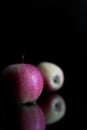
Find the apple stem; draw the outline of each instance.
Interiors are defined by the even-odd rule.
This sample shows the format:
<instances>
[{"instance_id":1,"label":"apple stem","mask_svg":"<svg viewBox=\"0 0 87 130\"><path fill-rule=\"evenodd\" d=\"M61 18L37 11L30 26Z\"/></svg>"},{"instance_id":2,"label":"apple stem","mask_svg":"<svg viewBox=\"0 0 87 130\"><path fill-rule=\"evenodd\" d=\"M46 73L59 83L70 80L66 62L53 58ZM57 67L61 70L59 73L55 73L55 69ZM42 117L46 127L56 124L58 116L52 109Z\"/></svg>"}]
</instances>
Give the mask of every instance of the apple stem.
<instances>
[{"instance_id":1,"label":"apple stem","mask_svg":"<svg viewBox=\"0 0 87 130\"><path fill-rule=\"evenodd\" d=\"M22 63L24 63L24 59L25 55L24 53L22 56Z\"/></svg>"}]
</instances>

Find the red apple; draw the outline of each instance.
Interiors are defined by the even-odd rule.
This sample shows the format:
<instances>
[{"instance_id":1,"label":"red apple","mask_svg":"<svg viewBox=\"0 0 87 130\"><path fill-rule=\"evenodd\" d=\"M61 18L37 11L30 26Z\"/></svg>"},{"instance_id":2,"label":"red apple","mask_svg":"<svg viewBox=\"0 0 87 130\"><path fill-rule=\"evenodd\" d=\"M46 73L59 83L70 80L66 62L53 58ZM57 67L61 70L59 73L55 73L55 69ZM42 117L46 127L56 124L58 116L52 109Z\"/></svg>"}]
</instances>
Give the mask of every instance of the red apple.
<instances>
[{"instance_id":1,"label":"red apple","mask_svg":"<svg viewBox=\"0 0 87 130\"><path fill-rule=\"evenodd\" d=\"M43 86L43 78L40 72L37 67L33 66L35 65L27 64L13 64L15 65L11 65L7 67L6 67L2 73L2 79L4 79L9 82L13 84L11 84L12 86L10 87L13 87L13 92L14 98L17 103L23 103L35 101L38 99L42 92ZM6 88L7 90L7 85Z\"/></svg>"},{"instance_id":2,"label":"red apple","mask_svg":"<svg viewBox=\"0 0 87 130\"><path fill-rule=\"evenodd\" d=\"M25 106L21 106L18 111L18 116L19 122L20 126L19 124L20 128L18 129L23 130L45 130L46 124L46 122L44 114L40 107L36 104L35 105Z\"/></svg>"},{"instance_id":3,"label":"red apple","mask_svg":"<svg viewBox=\"0 0 87 130\"><path fill-rule=\"evenodd\" d=\"M38 66L38 67L42 74L44 78L45 83L44 90L47 91L52 92L58 90L63 86L64 80L64 74L61 68L58 66L52 63L48 62L41 62Z\"/></svg>"},{"instance_id":4,"label":"red apple","mask_svg":"<svg viewBox=\"0 0 87 130\"><path fill-rule=\"evenodd\" d=\"M44 100L39 100L38 103L43 111L45 115L46 119L46 123L49 124L50 124L54 123L58 121L64 117L66 111L66 107L64 99L60 96L56 94L50 94L46 95L43 99Z\"/></svg>"}]
</instances>

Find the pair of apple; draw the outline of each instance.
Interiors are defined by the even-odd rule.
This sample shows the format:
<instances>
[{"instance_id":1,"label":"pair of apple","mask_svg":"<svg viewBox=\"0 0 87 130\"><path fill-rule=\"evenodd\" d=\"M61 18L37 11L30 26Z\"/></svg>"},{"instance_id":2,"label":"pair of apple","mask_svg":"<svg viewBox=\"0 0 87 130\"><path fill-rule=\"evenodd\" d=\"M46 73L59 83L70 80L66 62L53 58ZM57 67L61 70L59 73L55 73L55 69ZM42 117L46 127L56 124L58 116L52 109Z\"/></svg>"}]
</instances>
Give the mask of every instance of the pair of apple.
<instances>
[{"instance_id":1,"label":"pair of apple","mask_svg":"<svg viewBox=\"0 0 87 130\"><path fill-rule=\"evenodd\" d=\"M45 91L49 91L50 92L55 91L61 88L63 84L64 80L64 75L62 69L58 66L52 63L46 62L41 62L37 67L31 64L23 64L25 63L11 65L5 68L2 73L2 78L12 83L13 86L14 84L14 89L13 89L15 101L18 103L23 103L35 101L38 99L42 92L43 88L44 88Z\"/></svg>"}]
</instances>

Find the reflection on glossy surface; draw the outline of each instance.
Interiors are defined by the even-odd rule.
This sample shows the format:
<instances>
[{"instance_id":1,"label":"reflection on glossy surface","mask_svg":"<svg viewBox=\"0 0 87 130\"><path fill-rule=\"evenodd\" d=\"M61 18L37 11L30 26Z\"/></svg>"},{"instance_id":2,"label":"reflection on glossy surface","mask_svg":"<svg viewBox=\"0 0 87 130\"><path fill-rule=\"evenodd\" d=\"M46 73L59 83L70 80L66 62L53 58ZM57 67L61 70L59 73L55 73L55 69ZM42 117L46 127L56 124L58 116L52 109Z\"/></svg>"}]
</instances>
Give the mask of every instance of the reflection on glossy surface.
<instances>
[{"instance_id":1,"label":"reflection on glossy surface","mask_svg":"<svg viewBox=\"0 0 87 130\"><path fill-rule=\"evenodd\" d=\"M43 112L37 104L33 104L35 105L28 105L30 106L25 105L27 106L24 105L20 107L19 106L18 112L18 116L20 128L20 130L45 130L46 125L44 113Z\"/></svg>"},{"instance_id":2,"label":"reflection on glossy surface","mask_svg":"<svg viewBox=\"0 0 87 130\"><path fill-rule=\"evenodd\" d=\"M9 129L14 130L46 130L46 124L51 124L61 120L64 116L66 111L66 105L64 99L60 96L56 94L49 94L45 95L43 98L39 98L41 99L37 101L37 103L24 105L18 104L20 105L16 104L17 105L13 104L13 105L11 104L7 105L6 109L1 112L5 112L1 115L3 115L1 120L2 120L0 123L2 122L1 128L2 126L5 130ZM38 105L36 104L38 103Z\"/></svg>"},{"instance_id":3,"label":"reflection on glossy surface","mask_svg":"<svg viewBox=\"0 0 87 130\"><path fill-rule=\"evenodd\" d=\"M43 98L44 99L38 102L44 113L46 117L46 122L47 124L51 124L56 122L63 118L65 114L66 110L66 105L64 99L60 96L56 94L48 94Z\"/></svg>"}]
</instances>

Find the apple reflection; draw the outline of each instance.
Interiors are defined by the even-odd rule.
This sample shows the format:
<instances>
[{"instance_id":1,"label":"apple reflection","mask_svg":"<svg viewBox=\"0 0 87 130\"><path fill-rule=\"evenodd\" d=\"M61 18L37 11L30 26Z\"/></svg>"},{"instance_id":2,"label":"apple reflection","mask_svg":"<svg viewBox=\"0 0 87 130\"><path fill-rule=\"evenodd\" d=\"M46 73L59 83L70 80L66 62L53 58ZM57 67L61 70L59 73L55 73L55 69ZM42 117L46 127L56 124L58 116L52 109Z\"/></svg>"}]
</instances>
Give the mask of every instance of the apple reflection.
<instances>
[{"instance_id":1,"label":"apple reflection","mask_svg":"<svg viewBox=\"0 0 87 130\"><path fill-rule=\"evenodd\" d=\"M38 101L38 103L43 111L45 115L46 119L46 124L52 124L56 122L61 120L64 116L66 111L66 105L64 100L60 95L54 94L48 94L46 95L45 95L43 99L40 101Z\"/></svg>"},{"instance_id":2,"label":"apple reflection","mask_svg":"<svg viewBox=\"0 0 87 130\"><path fill-rule=\"evenodd\" d=\"M19 124L20 130L45 130L46 124L45 117L43 112L40 107L36 104L32 105L28 105L30 106L26 105L22 105L22 106L18 108L18 114Z\"/></svg>"}]
</instances>

